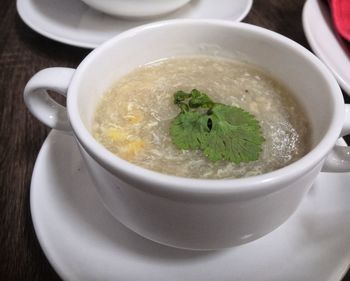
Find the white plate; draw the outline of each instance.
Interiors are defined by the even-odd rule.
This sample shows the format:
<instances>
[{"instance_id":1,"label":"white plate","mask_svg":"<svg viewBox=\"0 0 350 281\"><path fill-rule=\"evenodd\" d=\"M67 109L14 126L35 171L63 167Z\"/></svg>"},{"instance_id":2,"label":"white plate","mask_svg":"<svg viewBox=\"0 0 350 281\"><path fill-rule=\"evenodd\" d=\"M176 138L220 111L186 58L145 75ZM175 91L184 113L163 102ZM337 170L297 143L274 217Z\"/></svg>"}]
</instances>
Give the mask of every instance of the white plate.
<instances>
[{"instance_id":1,"label":"white plate","mask_svg":"<svg viewBox=\"0 0 350 281\"><path fill-rule=\"evenodd\" d=\"M350 46L348 52L345 45L341 38L334 31L331 22L330 12L323 0L307 0L304 6L302 19L303 21L303 26L306 37L312 49L315 53L329 68L333 73L340 85L347 94L350 95Z\"/></svg>"},{"instance_id":2,"label":"white plate","mask_svg":"<svg viewBox=\"0 0 350 281\"><path fill-rule=\"evenodd\" d=\"M295 214L282 226L270 234L254 242L227 250L200 252L181 250L160 245L142 238L124 227L111 217L100 202L72 137L53 130L44 143L37 159L32 178L30 199L32 218L39 241L47 257L60 276L66 280L86 281L90 280L155 281L241 281L294 281L298 280L317 281L331 281L340 280L349 265L350 257L350 173L342 174L321 174Z\"/></svg>"},{"instance_id":3,"label":"white plate","mask_svg":"<svg viewBox=\"0 0 350 281\"><path fill-rule=\"evenodd\" d=\"M170 14L150 20L134 20L118 19L96 11L90 8L82 2L78 0L17 0L17 9L20 16L25 23L34 30L43 35L54 40L71 45L88 48L94 48L110 38L130 28L156 20L160 20L180 18L200 18L223 19L238 21L242 20L248 13L252 5L253 0L193 0L189 4Z\"/></svg>"}]
</instances>

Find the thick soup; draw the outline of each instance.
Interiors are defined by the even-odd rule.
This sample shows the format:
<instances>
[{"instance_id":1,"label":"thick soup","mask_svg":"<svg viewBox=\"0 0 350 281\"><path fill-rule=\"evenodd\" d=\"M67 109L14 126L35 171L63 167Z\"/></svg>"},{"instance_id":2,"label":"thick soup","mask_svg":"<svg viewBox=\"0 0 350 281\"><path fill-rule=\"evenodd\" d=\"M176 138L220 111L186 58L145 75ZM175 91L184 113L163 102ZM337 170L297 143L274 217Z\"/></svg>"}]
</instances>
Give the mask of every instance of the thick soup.
<instances>
[{"instance_id":1,"label":"thick soup","mask_svg":"<svg viewBox=\"0 0 350 281\"><path fill-rule=\"evenodd\" d=\"M98 106L95 115L92 130L94 137L109 150L124 159L140 166L166 174L195 178L236 178L257 175L278 169L295 161L304 155L309 151L310 132L307 119L303 110L290 92L267 74L254 66L236 61L214 57L193 57L171 58L141 66L122 78L105 93ZM245 163L236 164L225 160L211 161L200 150L180 150L173 143L169 133L169 128L172 121L179 113L179 107L174 104L174 93L180 90L189 92L194 88L206 93L214 102L237 106L254 115L260 124L263 136L265 140L258 160Z\"/></svg>"}]
</instances>

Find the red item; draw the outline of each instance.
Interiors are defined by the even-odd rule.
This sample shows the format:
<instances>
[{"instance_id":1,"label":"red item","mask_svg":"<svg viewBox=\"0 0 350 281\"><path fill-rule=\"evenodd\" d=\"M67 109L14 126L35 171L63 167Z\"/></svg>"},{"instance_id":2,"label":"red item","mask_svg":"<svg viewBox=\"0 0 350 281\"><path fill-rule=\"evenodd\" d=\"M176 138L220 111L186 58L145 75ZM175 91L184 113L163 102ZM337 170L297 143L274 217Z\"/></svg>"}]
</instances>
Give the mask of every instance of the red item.
<instances>
[{"instance_id":1,"label":"red item","mask_svg":"<svg viewBox=\"0 0 350 281\"><path fill-rule=\"evenodd\" d=\"M350 41L350 0L329 0L329 2L333 19L335 27L337 31L342 37L348 41Z\"/></svg>"}]
</instances>

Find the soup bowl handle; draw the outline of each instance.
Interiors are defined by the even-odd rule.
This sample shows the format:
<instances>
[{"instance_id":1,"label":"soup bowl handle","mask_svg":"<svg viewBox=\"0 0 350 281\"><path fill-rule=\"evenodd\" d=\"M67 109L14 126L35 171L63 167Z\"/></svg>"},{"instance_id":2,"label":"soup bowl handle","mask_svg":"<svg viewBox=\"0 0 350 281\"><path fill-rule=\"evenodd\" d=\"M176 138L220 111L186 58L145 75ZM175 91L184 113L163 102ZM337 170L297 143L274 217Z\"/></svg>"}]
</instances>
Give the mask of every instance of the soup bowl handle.
<instances>
[{"instance_id":1,"label":"soup bowl handle","mask_svg":"<svg viewBox=\"0 0 350 281\"><path fill-rule=\"evenodd\" d=\"M32 114L39 120L46 125L54 129L65 131L71 131L71 126L67 114L66 107L59 104L48 94L48 91L52 91L66 97L69 85L75 71L76 69L59 67L50 68L44 69L35 74L28 82L24 90L24 100L27 107Z\"/></svg>"},{"instance_id":2,"label":"soup bowl handle","mask_svg":"<svg viewBox=\"0 0 350 281\"><path fill-rule=\"evenodd\" d=\"M322 170L324 172L350 172L350 147L346 146L344 146L336 145L331 152L330 152L325 161ZM345 118L343 128L340 137L350 134L350 105L346 104L348 105L345 105Z\"/></svg>"}]
</instances>

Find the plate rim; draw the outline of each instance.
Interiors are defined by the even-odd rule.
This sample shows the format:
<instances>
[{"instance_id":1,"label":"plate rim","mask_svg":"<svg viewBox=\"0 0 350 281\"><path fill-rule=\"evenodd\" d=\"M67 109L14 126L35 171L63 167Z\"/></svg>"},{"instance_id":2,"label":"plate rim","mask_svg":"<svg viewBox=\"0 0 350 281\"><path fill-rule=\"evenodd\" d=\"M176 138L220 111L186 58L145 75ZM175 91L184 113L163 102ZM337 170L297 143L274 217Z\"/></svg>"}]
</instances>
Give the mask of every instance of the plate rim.
<instances>
[{"instance_id":1,"label":"plate rim","mask_svg":"<svg viewBox=\"0 0 350 281\"><path fill-rule=\"evenodd\" d=\"M324 59L324 56L322 51L320 51L321 49L315 41L313 34L311 30L310 21L308 18L308 14L312 7L312 5L319 5L317 0L306 0L303 7L302 14L302 24L305 36L312 50L317 56L327 67L332 73L335 77L340 86L344 91L346 94L350 96L350 81L348 82L344 80L333 67L329 65L328 59ZM321 15L320 17L325 23L326 21Z\"/></svg>"}]
</instances>

